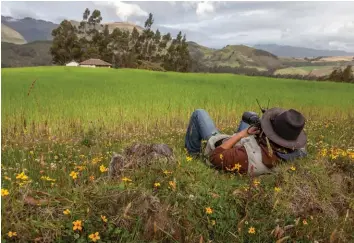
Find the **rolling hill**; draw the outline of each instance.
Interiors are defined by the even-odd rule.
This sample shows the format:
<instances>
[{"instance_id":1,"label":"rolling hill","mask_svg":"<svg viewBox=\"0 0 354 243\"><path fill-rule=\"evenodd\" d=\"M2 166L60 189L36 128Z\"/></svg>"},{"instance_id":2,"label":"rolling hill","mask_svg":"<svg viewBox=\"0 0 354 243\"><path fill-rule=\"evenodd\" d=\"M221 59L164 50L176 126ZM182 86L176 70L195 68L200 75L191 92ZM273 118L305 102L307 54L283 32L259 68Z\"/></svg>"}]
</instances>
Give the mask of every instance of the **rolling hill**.
<instances>
[{"instance_id":1,"label":"rolling hill","mask_svg":"<svg viewBox=\"0 0 354 243\"><path fill-rule=\"evenodd\" d=\"M58 25L49 21L39 20L27 17L22 19L15 19L11 17L5 16L1 16L1 20L2 24L4 24L9 27L21 34L27 42L31 42L39 40L41 41L46 40L50 40L52 39L51 32L52 30L58 26Z\"/></svg>"},{"instance_id":2,"label":"rolling hill","mask_svg":"<svg viewBox=\"0 0 354 243\"><path fill-rule=\"evenodd\" d=\"M25 44L26 42L26 41L22 35L16 31L9 27L4 24L1 24L1 41L4 42L18 44Z\"/></svg>"},{"instance_id":3,"label":"rolling hill","mask_svg":"<svg viewBox=\"0 0 354 243\"><path fill-rule=\"evenodd\" d=\"M1 67L16 67L37 66L48 66L52 64L52 58L49 52L50 48L52 44L51 41L37 41L21 45L17 45L12 43L1 42Z\"/></svg>"},{"instance_id":4,"label":"rolling hill","mask_svg":"<svg viewBox=\"0 0 354 243\"><path fill-rule=\"evenodd\" d=\"M281 66L281 63L278 58L274 55L268 52L243 45L229 45L221 49L212 49L198 44L194 42L188 42L189 46L189 51L193 59L197 60L207 66L218 66L241 67L256 68L262 70L277 68Z\"/></svg>"},{"instance_id":5,"label":"rolling hill","mask_svg":"<svg viewBox=\"0 0 354 243\"><path fill-rule=\"evenodd\" d=\"M301 58L310 57L331 56L354 56L354 53L349 53L344 51L338 50L321 50L308 48L291 46L282 45L270 44L261 44L253 46L255 47L255 48L264 50L269 52L277 56L282 57L290 57Z\"/></svg>"},{"instance_id":6,"label":"rolling hill","mask_svg":"<svg viewBox=\"0 0 354 243\"><path fill-rule=\"evenodd\" d=\"M52 40L51 33L53 29L57 28L58 24L49 21L39 20L31 18L15 19L11 17L5 16L1 16L2 26L5 25L10 29L12 29L14 32L7 31L6 40L2 40L10 43L19 44L23 44L27 42L40 41ZM135 26L140 33L143 29L142 27L128 22L110 22L108 23L103 23L97 27L102 30L104 25L108 25L109 31L112 32L116 28L132 31ZM78 27L80 23L79 21L71 20L70 21L73 25ZM26 42L17 41L19 34ZM15 33L18 32L18 34Z\"/></svg>"}]
</instances>

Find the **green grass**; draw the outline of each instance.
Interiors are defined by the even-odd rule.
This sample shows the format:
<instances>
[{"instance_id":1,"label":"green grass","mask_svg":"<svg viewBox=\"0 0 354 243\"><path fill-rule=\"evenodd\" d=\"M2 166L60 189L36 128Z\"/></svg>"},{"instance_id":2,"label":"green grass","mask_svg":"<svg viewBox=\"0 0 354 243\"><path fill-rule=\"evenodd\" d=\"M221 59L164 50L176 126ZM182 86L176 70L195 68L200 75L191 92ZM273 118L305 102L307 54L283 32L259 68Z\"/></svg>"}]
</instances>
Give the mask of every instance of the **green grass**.
<instances>
[{"instance_id":1,"label":"green grass","mask_svg":"<svg viewBox=\"0 0 354 243\"><path fill-rule=\"evenodd\" d=\"M259 111L256 101L256 97L264 106L270 98L270 106L293 107L302 111L307 115L324 116L329 114L334 116L341 110L349 110L353 107L354 101L353 93L354 87L349 84L306 82L300 82L293 80L252 77L224 74L187 74L150 72L138 70L113 70L74 68L45 68L6 69L2 70L2 112L3 122L1 127L5 130L23 126L25 119L28 126L33 122L38 126L47 123L53 132L57 133L66 132L61 127L76 123L86 127L90 124L109 126L113 129L120 129L128 124L139 129L144 125L146 132L152 124L159 124L163 127L176 120L180 122L179 128L184 128L187 124L190 113L197 108L207 109L218 124L226 120L228 125L231 121L236 122L245 109ZM28 97L28 90L34 80L37 80Z\"/></svg>"},{"instance_id":2,"label":"green grass","mask_svg":"<svg viewBox=\"0 0 354 243\"><path fill-rule=\"evenodd\" d=\"M210 238L217 242L273 242L284 237L283 242L341 242L353 241L353 189L354 168L353 164L354 132L354 86L349 84L325 82L315 82L222 74L188 74L134 70L94 69L58 67L2 69L2 188L9 190L9 195L2 197L2 242L42 240L46 242L87 242L90 233L99 232L102 242L207 242ZM261 176L259 186L255 187L251 177L226 173L209 168L199 160L187 161L183 146L183 138L190 114L196 108L205 108L222 131L230 133L238 123L244 110L257 110L256 97L265 105L270 97L270 105L297 109L304 113L307 119L306 130L308 137L309 158L277 166L278 170L272 175ZM167 143L173 148L176 160L173 164L159 161L124 171L124 176L130 178L132 182L123 182L121 177L111 181L99 166L108 166L112 154L135 142ZM275 236L273 231L277 225L282 228L294 225L281 236ZM74 232L72 228L74 220L83 220L83 230ZM24 181L15 177L22 172L30 178ZM17 237L11 239L6 235L10 231L17 231ZM73 171L79 174L75 181L68 175ZM53 182L41 179L42 175L54 178ZM206 207L213 208L213 214L205 214ZM249 227L255 227L256 234L248 234ZM175 181L176 189L169 187L169 181ZM71 210L70 216L62 214L65 209ZM102 222L101 215L107 216L108 223ZM29 95L28 90L34 80L35 84ZM319 155L326 147L329 151L323 155ZM161 184L158 189L154 188L155 181ZM281 191L276 193L273 187L280 187ZM166 169L173 174L163 174Z\"/></svg>"},{"instance_id":3,"label":"green grass","mask_svg":"<svg viewBox=\"0 0 354 243\"><path fill-rule=\"evenodd\" d=\"M298 68L300 68L307 71L311 71L315 69L326 69L330 67L332 68L335 66L305 66L301 67Z\"/></svg>"}]
</instances>

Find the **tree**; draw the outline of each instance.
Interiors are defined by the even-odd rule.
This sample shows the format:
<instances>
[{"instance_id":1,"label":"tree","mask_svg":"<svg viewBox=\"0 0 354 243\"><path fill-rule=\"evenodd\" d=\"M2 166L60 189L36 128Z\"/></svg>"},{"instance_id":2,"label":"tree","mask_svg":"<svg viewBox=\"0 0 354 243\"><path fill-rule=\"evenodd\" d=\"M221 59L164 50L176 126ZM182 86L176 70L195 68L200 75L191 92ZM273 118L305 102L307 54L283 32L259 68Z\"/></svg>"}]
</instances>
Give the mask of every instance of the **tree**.
<instances>
[{"instance_id":1,"label":"tree","mask_svg":"<svg viewBox=\"0 0 354 243\"><path fill-rule=\"evenodd\" d=\"M157 29L155 33L154 40L157 44L161 39L161 34L159 30Z\"/></svg>"},{"instance_id":2,"label":"tree","mask_svg":"<svg viewBox=\"0 0 354 243\"><path fill-rule=\"evenodd\" d=\"M88 19L88 24L94 26L94 27L102 21L101 12L98 10L94 10L90 17Z\"/></svg>"},{"instance_id":3,"label":"tree","mask_svg":"<svg viewBox=\"0 0 354 243\"><path fill-rule=\"evenodd\" d=\"M135 44L139 37L139 33L136 28L137 27L134 27L131 34L131 40L133 45Z\"/></svg>"},{"instance_id":4,"label":"tree","mask_svg":"<svg viewBox=\"0 0 354 243\"><path fill-rule=\"evenodd\" d=\"M153 25L154 20L153 17L152 13L149 13L149 16L147 20L146 20L144 25L145 29L149 29L150 30L152 25Z\"/></svg>"},{"instance_id":5,"label":"tree","mask_svg":"<svg viewBox=\"0 0 354 243\"><path fill-rule=\"evenodd\" d=\"M354 82L353 80L354 78L352 70L352 66L350 65L348 65L343 71L342 76L343 74L342 80L343 82L347 82L349 83Z\"/></svg>"},{"instance_id":6,"label":"tree","mask_svg":"<svg viewBox=\"0 0 354 243\"><path fill-rule=\"evenodd\" d=\"M72 60L79 60L82 54L80 46L76 33L76 29L69 21L65 20L60 23L60 24L57 28L52 31L53 40L52 45L50 52L52 56L53 63L59 64L63 65Z\"/></svg>"},{"instance_id":7,"label":"tree","mask_svg":"<svg viewBox=\"0 0 354 243\"><path fill-rule=\"evenodd\" d=\"M90 10L87 8L86 8L83 14L83 20L86 21L87 21L89 16L90 16Z\"/></svg>"}]
</instances>

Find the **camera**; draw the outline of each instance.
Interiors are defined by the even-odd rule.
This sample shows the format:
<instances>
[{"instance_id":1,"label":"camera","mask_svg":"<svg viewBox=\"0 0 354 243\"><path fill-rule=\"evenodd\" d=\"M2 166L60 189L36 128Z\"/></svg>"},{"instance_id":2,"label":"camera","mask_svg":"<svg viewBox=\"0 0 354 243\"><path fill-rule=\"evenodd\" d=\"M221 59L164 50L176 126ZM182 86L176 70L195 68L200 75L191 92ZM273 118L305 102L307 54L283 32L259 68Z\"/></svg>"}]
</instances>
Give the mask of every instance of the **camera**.
<instances>
[{"instance_id":1,"label":"camera","mask_svg":"<svg viewBox=\"0 0 354 243\"><path fill-rule=\"evenodd\" d=\"M255 126L259 127L260 125L260 119L257 113L249 111L247 111L243 113L242 117L242 121L252 126L252 125Z\"/></svg>"}]
</instances>

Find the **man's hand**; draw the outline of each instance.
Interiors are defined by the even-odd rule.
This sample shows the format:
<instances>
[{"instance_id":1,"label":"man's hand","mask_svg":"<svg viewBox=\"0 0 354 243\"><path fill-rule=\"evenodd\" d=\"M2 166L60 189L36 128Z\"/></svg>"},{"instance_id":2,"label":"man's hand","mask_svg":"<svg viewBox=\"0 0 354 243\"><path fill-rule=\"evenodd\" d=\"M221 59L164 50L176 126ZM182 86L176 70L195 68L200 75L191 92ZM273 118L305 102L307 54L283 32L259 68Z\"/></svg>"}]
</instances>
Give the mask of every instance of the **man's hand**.
<instances>
[{"instance_id":1,"label":"man's hand","mask_svg":"<svg viewBox=\"0 0 354 243\"><path fill-rule=\"evenodd\" d=\"M250 127L246 130L249 135L253 135L258 134L260 133L260 129L257 127L252 126Z\"/></svg>"}]
</instances>

